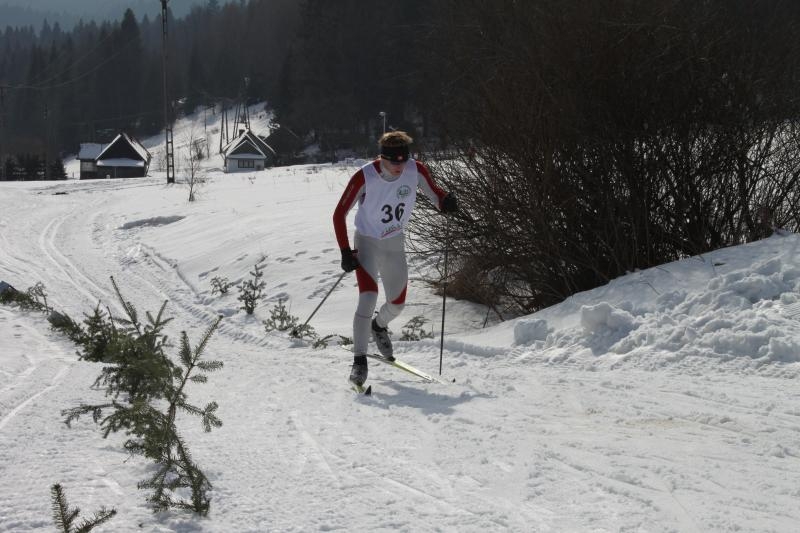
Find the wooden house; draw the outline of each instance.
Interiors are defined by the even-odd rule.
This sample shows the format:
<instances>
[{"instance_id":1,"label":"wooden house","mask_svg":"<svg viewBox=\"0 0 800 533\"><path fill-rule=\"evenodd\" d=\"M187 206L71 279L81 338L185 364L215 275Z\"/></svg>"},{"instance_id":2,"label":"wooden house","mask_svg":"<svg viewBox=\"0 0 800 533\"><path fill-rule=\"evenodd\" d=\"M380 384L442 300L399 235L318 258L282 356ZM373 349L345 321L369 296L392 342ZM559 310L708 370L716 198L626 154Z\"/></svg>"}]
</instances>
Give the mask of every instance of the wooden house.
<instances>
[{"instance_id":1,"label":"wooden house","mask_svg":"<svg viewBox=\"0 0 800 533\"><path fill-rule=\"evenodd\" d=\"M305 163L306 161L302 151L304 147L303 139L290 129L284 126L280 126L272 132L266 140L276 153L276 165L288 165Z\"/></svg>"},{"instance_id":2,"label":"wooden house","mask_svg":"<svg viewBox=\"0 0 800 533\"><path fill-rule=\"evenodd\" d=\"M81 143L78 158L80 162L80 179L94 179L98 177L97 172L97 166L96 162L97 156L99 156L103 149L104 145L99 143Z\"/></svg>"},{"instance_id":3,"label":"wooden house","mask_svg":"<svg viewBox=\"0 0 800 533\"><path fill-rule=\"evenodd\" d=\"M234 172L260 170L275 164L275 151L259 136L249 129L243 129L237 137L222 148L221 154L224 160L224 166L225 172Z\"/></svg>"},{"instance_id":4,"label":"wooden house","mask_svg":"<svg viewBox=\"0 0 800 533\"><path fill-rule=\"evenodd\" d=\"M119 133L109 144L99 145L95 143L87 143L81 144L81 150L78 158L81 164L80 179L98 179L143 177L147 175L152 155L134 138L124 133Z\"/></svg>"}]
</instances>

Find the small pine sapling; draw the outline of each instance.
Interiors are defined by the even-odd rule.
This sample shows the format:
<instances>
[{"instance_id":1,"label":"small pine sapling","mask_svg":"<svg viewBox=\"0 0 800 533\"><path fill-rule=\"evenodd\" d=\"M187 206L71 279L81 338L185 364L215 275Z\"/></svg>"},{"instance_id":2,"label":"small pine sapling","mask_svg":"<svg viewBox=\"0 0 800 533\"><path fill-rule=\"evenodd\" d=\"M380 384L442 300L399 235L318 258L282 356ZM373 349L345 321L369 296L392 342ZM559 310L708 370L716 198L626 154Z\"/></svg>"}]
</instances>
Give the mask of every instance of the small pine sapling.
<instances>
[{"instance_id":1,"label":"small pine sapling","mask_svg":"<svg viewBox=\"0 0 800 533\"><path fill-rule=\"evenodd\" d=\"M80 325L74 321L71 317L63 313L55 311L52 311L48 317L48 321L52 329L60 332L64 334L76 344L83 344L84 332Z\"/></svg>"},{"instance_id":2,"label":"small pine sapling","mask_svg":"<svg viewBox=\"0 0 800 533\"><path fill-rule=\"evenodd\" d=\"M85 328L83 337L80 344L83 348L79 353L80 357L85 360L95 362L101 362L106 360L106 356L109 352L108 347L119 334L110 316L105 314L98 303L91 315L85 315L84 324Z\"/></svg>"},{"instance_id":3,"label":"small pine sapling","mask_svg":"<svg viewBox=\"0 0 800 533\"><path fill-rule=\"evenodd\" d=\"M230 281L225 277L216 276L211 279L212 290L212 294L217 294L217 293L221 296L227 294L231 285Z\"/></svg>"},{"instance_id":4,"label":"small pine sapling","mask_svg":"<svg viewBox=\"0 0 800 533\"><path fill-rule=\"evenodd\" d=\"M283 302L283 299L280 299L270 312L270 319L264 322L266 332L279 331L289 331L289 336L293 338L302 340L306 339L312 341L312 348L326 348L330 340L336 337L341 339L340 344L346 344L349 339L340 335L333 334L320 338L312 326L307 323L303 324L299 324L299 318L290 314Z\"/></svg>"},{"instance_id":5,"label":"small pine sapling","mask_svg":"<svg viewBox=\"0 0 800 533\"><path fill-rule=\"evenodd\" d=\"M155 318L146 312L149 324L141 325L136 308L123 298L115 281L111 278L112 284L127 315L127 319L106 315L96 307L95 314L87 319L87 331L82 358L106 363L93 386L98 388L104 385L107 397L113 398L111 402L100 405L84 405L63 411L67 424L85 414L91 413L94 421L99 422L104 431L104 439L110 433L121 429L130 430L138 425L136 417L139 410L148 406L150 402L167 398L171 392L173 376L177 367L164 353L169 340L161 331L172 318L163 318L166 300ZM104 409L113 409L115 413L103 418Z\"/></svg>"},{"instance_id":6,"label":"small pine sapling","mask_svg":"<svg viewBox=\"0 0 800 533\"><path fill-rule=\"evenodd\" d=\"M65 533L88 533L95 527L104 523L114 517L118 512L114 509L107 510L104 506L88 520L84 520L79 524L75 525L74 523L80 513L80 509L76 507L70 510L63 487L58 483L51 486L51 500L54 522L59 531Z\"/></svg>"},{"instance_id":7,"label":"small pine sapling","mask_svg":"<svg viewBox=\"0 0 800 533\"><path fill-rule=\"evenodd\" d=\"M164 353L168 338L161 332L170 319L162 318L166 301L155 318L147 312L148 324L143 325L134 306L124 299L112 277L112 283L127 315L127 319L106 317L96 308L94 317L89 317L97 334L91 337L106 342L99 360L109 363L95 382L95 386L104 385L112 401L98 405L83 405L62 411L68 426L83 415L90 414L103 430L104 439L112 432L124 430L129 437L124 446L129 453L146 457L156 463L157 471L151 478L140 483L139 488L153 490L147 499L155 511L177 508L190 510L201 515L208 514L210 502L208 495L211 484L192 459L186 444L178 434L175 421L178 410L200 417L206 432L222 424L216 415L217 403L212 401L202 408L188 403L186 387L189 382L203 383L207 381L206 373L222 368L223 362L200 360L206 345L222 319L218 318L208 329L198 345L192 350L187 334L182 331L179 356L180 365L173 363ZM185 500L177 494L190 491L191 496ZM99 348L100 344L91 344L93 350Z\"/></svg>"},{"instance_id":8,"label":"small pine sapling","mask_svg":"<svg viewBox=\"0 0 800 533\"><path fill-rule=\"evenodd\" d=\"M297 317L290 315L284 303L285 300L279 299L277 304L270 310L270 318L264 322L265 328L267 332L276 331L286 331L291 329L291 337L301 338L308 335L314 329L307 325L301 328L297 325L299 321Z\"/></svg>"},{"instance_id":9,"label":"small pine sapling","mask_svg":"<svg viewBox=\"0 0 800 533\"><path fill-rule=\"evenodd\" d=\"M313 342L312 347L316 349L320 349L327 348L329 343L333 339L337 338L339 339L337 344L342 346L352 344L352 339L338 334L331 334L324 337L316 337Z\"/></svg>"},{"instance_id":10,"label":"small pine sapling","mask_svg":"<svg viewBox=\"0 0 800 533\"><path fill-rule=\"evenodd\" d=\"M50 312L51 310L47 302L47 293L44 284L38 281L35 285L27 289L27 294L30 299L36 303L35 307L45 312Z\"/></svg>"},{"instance_id":11,"label":"small pine sapling","mask_svg":"<svg viewBox=\"0 0 800 533\"><path fill-rule=\"evenodd\" d=\"M405 341L418 341L425 338L433 338L433 333L426 332L423 328L428 321L422 315L416 315L403 327L400 340Z\"/></svg>"},{"instance_id":12,"label":"small pine sapling","mask_svg":"<svg viewBox=\"0 0 800 533\"><path fill-rule=\"evenodd\" d=\"M242 282L239 286L239 290L240 294L238 300L242 302L242 308L248 315L252 315L262 295L262 291L265 286L265 282L261 279L263 275L261 267L257 262L253 271L249 272L253 278Z\"/></svg>"},{"instance_id":13,"label":"small pine sapling","mask_svg":"<svg viewBox=\"0 0 800 533\"><path fill-rule=\"evenodd\" d=\"M52 310L47 303L47 294L44 286L41 282L37 282L34 286L30 287L23 293L12 288L8 288L0 294L0 303L5 304L16 304L22 309L39 311L47 313Z\"/></svg>"},{"instance_id":14,"label":"small pine sapling","mask_svg":"<svg viewBox=\"0 0 800 533\"><path fill-rule=\"evenodd\" d=\"M185 389L188 382L207 383L206 373L222 369L223 363L219 361L204 361L200 359L210 338L223 318L219 317L209 328L199 343L193 350L185 331L181 333L181 346L179 358L183 367L178 369L175 376L177 382L166 410L166 421L161 412L154 412L152 419L156 429L150 431L139 441L130 440L125 444L129 452L146 456L156 462L157 470L151 478L139 483L139 488L153 491L148 498L155 512L176 508L189 510L203 516L207 515L210 508L210 500L208 493L212 487L210 481L194 462L185 443L178 433L175 424L175 418L178 410L200 417L204 430L209 433L213 427L221 427L223 422L215 415L219 405L213 401L202 408L189 403ZM187 500L177 495L183 490L189 490L191 495Z\"/></svg>"},{"instance_id":15,"label":"small pine sapling","mask_svg":"<svg viewBox=\"0 0 800 533\"><path fill-rule=\"evenodd\" d=\"M318 339L317 333L311 325L307 324L293 326L289 333L290 337L298 339L307 339L315 341ZM294 323L296 324L298 320L297 317L291 317L294 319Z\"/></svg>"}]
</instances>

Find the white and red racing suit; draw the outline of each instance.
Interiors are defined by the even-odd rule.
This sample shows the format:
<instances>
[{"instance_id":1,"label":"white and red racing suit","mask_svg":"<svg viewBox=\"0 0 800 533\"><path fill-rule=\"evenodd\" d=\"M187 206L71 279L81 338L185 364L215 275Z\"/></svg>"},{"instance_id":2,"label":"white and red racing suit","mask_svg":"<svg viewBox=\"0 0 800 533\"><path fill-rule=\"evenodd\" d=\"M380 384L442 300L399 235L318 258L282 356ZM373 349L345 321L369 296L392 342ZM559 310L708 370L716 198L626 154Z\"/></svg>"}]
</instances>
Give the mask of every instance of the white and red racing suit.
<instances>
[{"instance_id":1,"label":"white and red racing suit","mask_svg":"<svg viewBox=\"0 0 800 533\"><path fill-rule=\"evenodd\" d=\"M385 327L400 314L404 307L407 289L408 271L404 243L404 230L416 202L417 189L421 190L437 208L441 209L441 203L446 193L433 182L428 169L423 163L410 159L406 162L402 172L397 178L382 169L380 158L361 167L351 178L334 212L333 221L336 238L340 249L350 248L346 220L346 216L355 204L359 205L355 220L354 250L360 266L355 270L360 294L353 324L354 355L366 354L370 335L371 320L377 303L378 291L377 279L380 275L386 298L376 317L377 326Z\"/></svg>"}]
</instances>

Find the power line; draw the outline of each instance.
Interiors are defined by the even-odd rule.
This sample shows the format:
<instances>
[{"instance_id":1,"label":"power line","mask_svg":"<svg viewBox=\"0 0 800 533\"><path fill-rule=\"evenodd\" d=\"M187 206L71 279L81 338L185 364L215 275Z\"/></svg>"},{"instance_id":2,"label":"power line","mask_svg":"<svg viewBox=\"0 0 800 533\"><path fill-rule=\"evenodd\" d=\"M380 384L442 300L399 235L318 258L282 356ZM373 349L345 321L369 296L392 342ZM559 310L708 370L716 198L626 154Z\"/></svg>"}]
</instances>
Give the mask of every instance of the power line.
<instances>
[{"instance_id":1,"label":"power line","mask_svg":"<svg viewBox=\"0 0 800 533\"><path fill-rule=\"evenodd\" d=\"M8 85L0 86L9 89L15 89L36 90L40 91L59 88L76 82L95 72L119 56L124 51L135 41L138 39L138 36L128 41L117 51L109 57L102 61L89 70L69 80L48 86L42 85L30 85L26 84Z\"/></svg>"},{"instance_id":2,"label":"power line","mask_svg":"<svg viewBox=\"0 0 800 533\"><path fill-rule=\"evenodd\" d=\"M107 117L95 119L89 119L80 121L62 122L61 125L85 125L122 120L151 115L160 114L160 110L153 109L153 110L137 112L125 115L121 115L113 117Z\"/></svg>"},{"instance_id":3,"label":"power line","mask_svg":"<svg viewBox=\"0 0 800 533\"><path fill-rule=\"evenodd\" d=\"M76 59L70 64L66 66L63 70L47 79L40 81L36 80L42 76L38 76L30 83L36 85L49 82L57 78L67 72L72 68L95 52L100 47L116 35L112 31L104 38L82 55ZM65 49L53 63L57 62L64 56L66 56L66 49Z\"/></svg>"}]
</instances>

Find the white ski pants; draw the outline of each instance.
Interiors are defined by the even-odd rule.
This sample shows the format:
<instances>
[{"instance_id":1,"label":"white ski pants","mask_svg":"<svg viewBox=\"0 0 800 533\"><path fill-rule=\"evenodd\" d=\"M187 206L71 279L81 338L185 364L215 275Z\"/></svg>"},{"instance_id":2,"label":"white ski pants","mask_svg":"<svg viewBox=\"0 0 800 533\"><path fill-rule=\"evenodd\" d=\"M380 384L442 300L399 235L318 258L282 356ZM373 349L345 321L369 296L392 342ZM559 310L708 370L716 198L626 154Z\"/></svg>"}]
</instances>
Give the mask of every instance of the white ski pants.
<instances>
[{"instance_id":1,"label":"white ski pants","mask_svg":"<svg viewBox=\"0 0 800 533\"><path fill-rule=\"evenodd\" d=\"M378 239L362 235L356 232L354 242L360 267L356 271L359 290L359 297L353 323L354 354L368 354L368 345L371 335L371 322L378 298L378 286L377 282L379 275L383 286L386 300L379 310L376 320L379 326L385 327L403 311L407 289L408 273L403 234L386 239Z\"/></svg>"}]
</instances>

